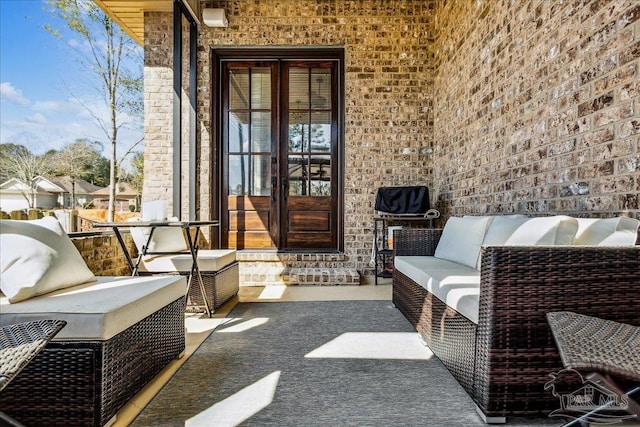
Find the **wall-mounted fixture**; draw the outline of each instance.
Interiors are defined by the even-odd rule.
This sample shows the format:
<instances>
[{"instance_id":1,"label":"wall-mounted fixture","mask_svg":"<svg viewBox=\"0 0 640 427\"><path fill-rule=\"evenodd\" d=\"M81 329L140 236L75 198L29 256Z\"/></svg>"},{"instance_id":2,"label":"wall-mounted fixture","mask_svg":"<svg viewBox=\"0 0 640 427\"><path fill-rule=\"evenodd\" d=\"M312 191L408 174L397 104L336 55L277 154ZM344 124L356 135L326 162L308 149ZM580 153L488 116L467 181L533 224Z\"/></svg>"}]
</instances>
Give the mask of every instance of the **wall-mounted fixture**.
<instances>
[{"instance_id":1,"label":"wall-mounted fixture","mask_svg":"<svg viewBox=\"0 0 640 427\"><path fill-rule=\"evenodd\" d=\"M225 13L225 9L219 8L204 8L203 11L203 21L206 26L211 27L228 27L228 21Z\"/></svg>"}]
</instances>

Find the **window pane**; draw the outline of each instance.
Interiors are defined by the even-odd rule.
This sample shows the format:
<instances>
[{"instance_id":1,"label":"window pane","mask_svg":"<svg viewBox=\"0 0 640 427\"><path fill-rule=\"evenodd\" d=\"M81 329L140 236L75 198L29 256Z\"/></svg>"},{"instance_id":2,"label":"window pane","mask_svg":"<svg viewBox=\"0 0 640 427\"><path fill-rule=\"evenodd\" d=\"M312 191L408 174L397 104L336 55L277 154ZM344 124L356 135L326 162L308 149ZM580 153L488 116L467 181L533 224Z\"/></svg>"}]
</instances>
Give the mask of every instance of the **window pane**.
<instances>
[{"instance_id":1,"label":"window pane","mask_svg":"<svg viewBox=\"0 0 640 427\"><path fill-rule=\"evenodd\" d=\"M306 68L289 68L289 109L294 109L298 110L303 109L309 109L309 70Z\"/></svg>"},{"instance_id":2,"label":"window pane","mask_svg":"<svg viewBox=\"0 0 640 427\"><path fill-rule=\"evenodd\" d=\"M251 109L271 109L271 68L251 68Z\"/></svg>"},{"instance_id":3,"label":"window pane","mask_svg":"<svg viewBox=\"0 0 640 427\"><path fill-rule=\"evenodd\" d=\"M229 152L247 152L248 147L249 131L248 127L249 119L249 113L229 113L229 128L228 132Z\"/></svg>"},{"instance_id":4,"label":"window pane","mask_svg":"<svg viewBox=\"0 0 640 427\"><path fill-rule=\"evenodd\" d=\"M251 195L256 196L266 196L270 195L271 187L270 176L271 178L270 167L270 155L258 155L252 157L253 163L253 178Z\"/></svg>"},{"instance_id":5,"label":"window pane","mask_svg":"<svg viewBox=\"0 0 640 427\"><path fill-rule=\"evenodd\" d=\"M308 112L301 113L297 112L290 112L289 116L288 149L291 152L297 152L308 151L308 143L309 139L308 130Z\"/></svg>"},{"instance_id":6,"label":"window pane","mask_svg":"<svg viewBox=\"0 0 640 427\"><path fill-rule=\"evenodd\" d=\"M249 156L245 155L229 155L229 186L228 191L229 195L247 195L249 172L249 164L248 162Z\"/></svg>"},{"instance_id":7,"label":"window pane","mask_svg":"<svg viewBox=\"0 0 640 427\"><path fill-rule=\"evenodd\" d=\"M289 174L289 195L306 195L307 175L306 157L302 156L297 156L289 156L288 160Z\"/></svg>"},{"instance_id":8,"label":"window pane","mask_svg":"<svg viewBox=\"0 0 640 427\"><path fill-rule=\"evenodd\" d=\"M251 148L252 152L271 152L271 113L257 113L255 112L251 114Z\"/></svg>"},{"instance_id":9,"label":"window pane","mask_svg":"<svg viewBox=\"0 0 640 427\"><path fill-rule=\"evenodd\" d=\"M318 152L331 152L331 118L329 112L315 112L311 114L312 124L310 128L311 151Z\"/></svg>"},{"instance_id":10,"label":"window pane","mask_svg":"<svg viewBox=\"0 0 640 427\"><path fill-rule=\"evenodd\" d=\"M310 188L311 186L310 195L313 196L329 196L331 188L331 156L312 156L310 163Z\"/></svg>"},{"instance_id":11,"label":"window pane","mask_svg":"<svg viewBox=\"0 0 640 427\"><path fill-rule=\"evenodd\" d=\"M229 73L229 88L230 92L229 107L231 109L249 109L249 101L248 97L249 91L249 69L232 69Z\"/></svg>"},{"instance_id":12,"label":"window pane","mask_svg":"<svg viewBox=\"0 0 640 427\"><path fill-rule=\"evenodd\" d=\"M316 69L311 69L311 103L313 109L331 109L331 73L329 69Z\"/></svg>"}]
</instances>

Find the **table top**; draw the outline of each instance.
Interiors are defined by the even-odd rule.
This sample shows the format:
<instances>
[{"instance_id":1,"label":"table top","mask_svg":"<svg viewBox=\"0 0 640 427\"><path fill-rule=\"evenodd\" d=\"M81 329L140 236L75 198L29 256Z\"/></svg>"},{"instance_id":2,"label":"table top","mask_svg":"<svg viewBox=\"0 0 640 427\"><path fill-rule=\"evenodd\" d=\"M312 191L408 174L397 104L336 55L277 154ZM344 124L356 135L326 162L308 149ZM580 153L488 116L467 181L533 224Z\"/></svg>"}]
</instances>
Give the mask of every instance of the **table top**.
<instances>
[{"instance_id":1,"label":"table top","mask_svg":"<svg viewBox=\"0 0 640 427\"><path fill-rule=\"evenodd\" d=\"M133 227L189 227L212 226L219 226L219 220L154 220L152 221L142 221L120 222L114 222L94 223L94 227L128 228Z\"/></svg>"},{"instance_id":2,"label":"table top","mask_svg":"<svg viewBox=\"0 0 640 427\"><path fill-rule=\"evenodd\" d=\"M640 346L640 327L566 311L547 313L547 319L557 345L564 366L571 369L597 371L629 378L640 382L640 354L638 350Z\"/></svg>"}]
</instances>

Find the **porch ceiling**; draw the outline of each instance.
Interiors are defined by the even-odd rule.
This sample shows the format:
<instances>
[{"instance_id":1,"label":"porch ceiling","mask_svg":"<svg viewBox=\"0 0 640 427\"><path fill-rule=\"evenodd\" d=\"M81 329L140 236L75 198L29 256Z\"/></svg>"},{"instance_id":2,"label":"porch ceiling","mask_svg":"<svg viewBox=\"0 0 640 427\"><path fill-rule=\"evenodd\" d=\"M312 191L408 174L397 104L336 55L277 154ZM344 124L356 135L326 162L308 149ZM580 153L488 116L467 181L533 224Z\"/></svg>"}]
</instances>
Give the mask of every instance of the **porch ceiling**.
<instances>
[{"instance_id":1,"label":"porch ceiling","mask_svg":"<svg viewBox=\"0 0 640 427\"><path fill-rule=\"evenodd\" d=\"M150 11L161 12L169 12L173 11L173 0L94 0L94 2L112 18L128 34L138 43L142 46L144 39L144 12Z\"/></svg>"}]
</instances>

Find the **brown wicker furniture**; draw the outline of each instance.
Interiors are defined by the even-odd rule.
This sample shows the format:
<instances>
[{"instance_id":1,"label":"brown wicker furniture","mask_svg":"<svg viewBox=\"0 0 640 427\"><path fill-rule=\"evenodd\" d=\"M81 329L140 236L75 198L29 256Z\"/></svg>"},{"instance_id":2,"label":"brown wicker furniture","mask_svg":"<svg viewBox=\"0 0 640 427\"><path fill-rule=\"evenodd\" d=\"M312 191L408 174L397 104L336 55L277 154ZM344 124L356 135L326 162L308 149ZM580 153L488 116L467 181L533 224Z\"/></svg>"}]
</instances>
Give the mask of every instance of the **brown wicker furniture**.
<instances>
[{"instance_id":1,"label":"brown wicker furniture","mask_svg":"<svg viewBox=\"0 0 640 427\"><path fill-rule=\"evenodd\" d=\"M393 275L393 303L415 327L425 342L442 361L470 395L488 422L503 422L508 415L546 415L558 406L556 398L543 389L549 374L562 366L545 315L550 311L569 310L640 326L637 298L640 291L640 247L552 246L483 246L482 251L478 322L473 323L395 268ZM432 256L442 233L440 229L405 229L394 232L394 256Z\"/></svg>"},{"instance_id":2,"label":"brown wicker furniture","mask_svg":"<svg viewBox=\"0 0 640 427\"><path fill-rule=\"evenodd\" d=\"M29 364L46 345L67 323L61 320L39 320L41 321L26 322L0 327L0 392ZM0 424L7 424L17 426L23 425L0 410Z\"/></svg>"},{"instance_id":3,"label":"brown wicker furniture","mask_svg":"<svg viewBox=\"0 0 640 427\"><path fill-rule=\"evenodd\" d=\"M594 409L576 419L587 421L600 421L601 415L605 420L640 419L640 406L633 396L640 393L640 327L568 311L547 313L547 318L563 363L564 367L586 374L585 378L596 386L601 386L605 392L614 392L616 398L608 401L600 407L599 402L593 402ZM622 409L617 407L622 394L627 396ZM615 412L623 412L631 416L621 416ZM609 415L605 414L606 410L613 413ZM564 408L569 414L571 408Z\"/></svg>"},{"instance_id":4,"label":"brown wicker furniture","mask_svg":"<svg viewBox=\"0 0 640 427\"><path fill-rule=\"evenodd\" d=\"M0 321L10 319L14 316L57 316L68 321L67 325L0 395L0 407L11 416L29 425L66 426L103 426L111 422L118 411L140 390L170 362L183 353L185 346L185 326L184 322L186 279L179 276L155 276L151 278L105 278L94 285L86 285L84 300L78 300L82 295L82 289L75 287L68 290L73 305L84 307L84 302L93 298L99 299L95 306L109 307L108 315L101 317L100 312L73 312L59 308L64 297L59 294L44 295L21 303L4 305L0 309ZM90 330L103 322L107 332L104 338L76 338L83 329ZM39 313L38 308L50 307L50 313ZM113 300L120 296L125 296L123 303Z\"/></svg>"},{"instance_id":5,"label":"brown wicker furniture","mask_svg":"<svg viewBox=\"0 0 640 427\"><path fill-rule=\"evenodd\" d=\"M192 263L187 275L188 279L188 294L192 287L197 287L200 294L205 296L202 300L202 307L210 318L212 312L209 303L210 298L206 297L206 291L203 278L197 260L197 256L199 248L197 244L202 226L217 226L219 221L181 221L176 218L172 220L132 221L125 223L96 223L93 227L108 227L112 228L119 242L133 277L138 275L144 264L144 258L150 255L162 256L167 255L186 254L191 257ZM150 250L155 231L163 228L176 228L181 229L185 244L171 244L176 248L169 250ZM149 229L147 237L141 236L143 242L139 243L135 235L136 244L139 252L134 262L123 239L119 230L120 228ZM193 228L194 234L190 233Z\"/></svg>"},{"instance_id":6,"label":"brown wicker furniture","mask_svg":"<svg viewBox=\"0 0 640 427\"><path fill-rule=\"evenodd\" d=\"M227 301L238 293L239 289L239 263L236 261L228 265L217 271L201 271L201 275L205 291L204 295L207 300L207 304L214 311L220 307ZM204 303L203 294L199 288L194 287L190 287L188 295L188 310L192 311L194 306L196 311L198 307L204 307Z\"/></svg>"}]
</instances>

